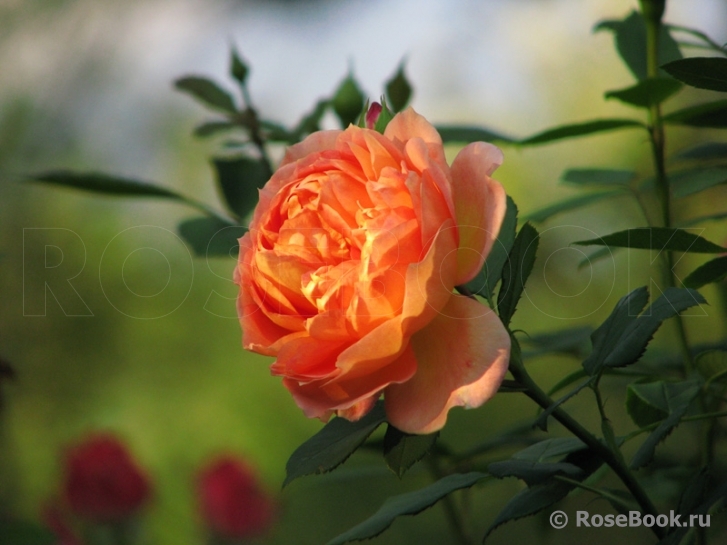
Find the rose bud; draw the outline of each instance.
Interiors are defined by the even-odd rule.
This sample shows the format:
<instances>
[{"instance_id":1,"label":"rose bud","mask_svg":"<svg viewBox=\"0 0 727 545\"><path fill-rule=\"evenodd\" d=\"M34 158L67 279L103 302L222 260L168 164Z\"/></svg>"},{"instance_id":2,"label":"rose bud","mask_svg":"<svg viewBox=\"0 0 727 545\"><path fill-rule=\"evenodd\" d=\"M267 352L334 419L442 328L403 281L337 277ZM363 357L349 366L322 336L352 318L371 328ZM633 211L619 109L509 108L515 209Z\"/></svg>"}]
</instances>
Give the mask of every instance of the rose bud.
<instances>
[{"instance_id":1,"label":"rose bud","mask_svg":"<svg viewBox=\"0 0 727 545\"><path fill-rule=\"evenodd\" d=\"M224 456L213 461L200 472L197 483L197 490L201 514L206 524L216 534L227 539L244 539L261 535L270 528L274 515L275 508L272 499L261 489L254 470L243 461L231 456Z\"/></svg>"},{"instance_id":2,"label":"rose bud","mask_svg":"<svg viewBox=\"0 0 727 545\"><path fill-rule=\"evenodd\" d=\"M65 470L64 495L70 510L79 517L91 522L102 523L112 523L121 522L135 514L150 497L150 485L147 478L121 442L110 434L100 434L91 436L68 451L65 458Z\"/></svg>"},{"instance_id":3,"label":"rose bud","mask_svg":"<svg viewBox=\"0 0 727 545\"><path fill-rule=\"evenodd\" d=\"M277 358L270 370L279 377L307 416L325 420L334 414L353 420L361 418L383 394L388 421L403 432L423 434L441 430L452 406L477 407L495 395L508 367L510 338L495 312L472 298L455 295L453 288L474 279L494 244L506 211L506 196L501 184L489 177L504 159L499 148L480 141L466 146L448 166L441 137L432 125L410 108L392 118L382 134L363 127L317 132L288 149L277 171L264 186L247 233L241 239L235 279L240 288L237 305L246 349Z\"/></svg>"}]
</instances>

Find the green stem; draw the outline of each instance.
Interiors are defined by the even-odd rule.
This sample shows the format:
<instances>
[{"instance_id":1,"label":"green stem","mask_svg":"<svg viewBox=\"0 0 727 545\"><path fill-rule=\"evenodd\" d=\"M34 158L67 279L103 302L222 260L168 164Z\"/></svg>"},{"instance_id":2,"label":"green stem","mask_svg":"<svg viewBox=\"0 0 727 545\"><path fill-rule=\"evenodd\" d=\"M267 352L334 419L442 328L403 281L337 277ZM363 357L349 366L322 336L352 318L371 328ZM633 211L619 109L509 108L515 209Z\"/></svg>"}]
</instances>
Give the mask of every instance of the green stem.
<instances>
[{"instance_id":1,"label":"green stem","mask_svg":"<svg viewBox=\"0 0 727 545\"><path fill-rule=\"evenodd\" d=\"M718 418L727 416L727 411L719 411L715 412L706 413L684 417L679 422L684 422L697 421ZM644 433L652 431L658 427L661 423L661 421L659 421L634 431L624 437L624 441L628 441Z\"/></svg>"},{"instance_id":2,"label":"green stem","mask_svg":"<svg viewBox=\"0 0 727 545\"><path fill-rule=\"evenodd\" d=\"M656 507L628 468L616 453L599 440L566 412L559 407L552 412L552 416L574 435L582 441L604 461L616 474L632 495L640 507L643 513L659 516ZM521 362L514 362L509 368L515 379L528 388L526 394L542 408L547 409L553 404L553 400L536 384L527 372ZM665 536L664 530L654 525L651 529L660 540Z\"/></svg>"},{"instance_id":3,"label":"green stem","mask_svg":"<svg viewBox=\"0 0 727 545\"><path fill-rule=\"evenodd\" d=\"M656 103L649 108L649 133L655 169L657 190L661 204L663 227L671 228L671 194L668 179L666 173L665 150L665 134L660 104ZM662 26L661 19L665 6L665 0L640 0L642 11L646 25L647 67L647 78L655 78L659 77L659 43ZM694 364L689 346L685 325L682 317L678 315L676 319L677 332L685 363L685 369L686 375L694 368ZM665 251L664 256L664 279L668 287L677 287L677 280L674 270L674 263L672 251Z\"/></svg>"}]
</instances>

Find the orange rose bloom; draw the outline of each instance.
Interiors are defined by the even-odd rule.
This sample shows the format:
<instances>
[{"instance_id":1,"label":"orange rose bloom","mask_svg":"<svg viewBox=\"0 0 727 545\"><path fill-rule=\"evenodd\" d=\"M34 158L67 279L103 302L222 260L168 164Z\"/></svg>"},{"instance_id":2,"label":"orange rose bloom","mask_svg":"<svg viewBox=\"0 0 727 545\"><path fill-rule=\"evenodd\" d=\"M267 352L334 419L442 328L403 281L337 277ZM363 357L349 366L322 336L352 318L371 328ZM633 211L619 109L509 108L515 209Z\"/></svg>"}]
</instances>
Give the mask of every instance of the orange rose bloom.
<instances>
[{"instance_id":1,"label":"orange rose bloom","mask_svg":"<svg viewBox=\"0 0 727 545\"><path fill-rule=\"evenodd\" d=\"M462 149L450 167L446 164L441 137L430 123L410 108L394 117L383 134L354 126L342 131L320 131L289 148L278 170L262 190L248 233L240 239L240 255L234 278L240 287L238 306L245 349L277 357L270 370L279 376L307 416L327 419L333 414L355 420L367 413L383 393L389 423L408 433L430 433L442 428L452 406L478 407L495 394L508 367L510 339L498 317L486 305L454 293L453 287L468 282L478 273L497 236L507 207L504 189L489 176L502 163L502 153L495 146L478 141Z\"/></svg>"}]
</instances>

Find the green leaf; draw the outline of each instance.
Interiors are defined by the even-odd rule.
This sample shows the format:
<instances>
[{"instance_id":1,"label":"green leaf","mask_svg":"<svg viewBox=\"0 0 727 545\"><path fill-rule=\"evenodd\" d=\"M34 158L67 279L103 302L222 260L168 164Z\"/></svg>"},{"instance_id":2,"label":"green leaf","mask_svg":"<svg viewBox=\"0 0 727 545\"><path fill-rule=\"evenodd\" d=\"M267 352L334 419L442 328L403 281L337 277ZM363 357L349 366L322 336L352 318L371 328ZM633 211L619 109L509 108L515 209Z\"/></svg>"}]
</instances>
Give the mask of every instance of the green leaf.
<instances>
[{"instance_id":1,"label":"green leaf","mask_svg":"<svg viewBox=\"0 0 727 545\"><path fill-rule=\"evenodd\" d=\"M223 132L227 132L238 127L236 124L226 121L212 121L201 124L194 129L194 135L201 138L212 136Z\"/></svg>"},{"instance_id":2,"label":"green leaf","mask_svg":"<svg viewBox=\"0 0 727 545\"><path fill-rule=\"evenodd\" d=\"M119 196L154 197L168 198L182 201L187 200L182 196L169 189L143 181L97 173L82 173L70 171L60 170L30 175L28 180L79 189L86 191Z\"/></svg>"},{"instance_id":3,"label":"green leaf","mask_svg":"<svg viewBox=\"0 0 727 545\"><path fill-rule=\"evenodd\" d=\"M408 81L404 72L405 64L403 60L400 64L396 73L391 79L387 81L385 87L387 99L393 111L398 112L402 111L410 101L412 93L412 88Z\"/></svg>"},{"instance_id":4,"label":"green leaf","mask_svg":"<svg viewBox=\"0 0 727 545\"><path fill-rule=\"evenodd\" d=\"M501 286L498 295L498 301L497 305L500 318L506 327L509 323L516 310L517 304L524 290L524 286L532 270L535 260L539 239L538 231L527 222L521 229L514 242L503 269Z\"/></svg>"},{"instance_id":5,"label":"green leaf","mask_svg":"<svg viewBox=\"0 0 727 545\"><path fill-rule=\"evenodd\" d=\"M340 121L343 128L348 127L350 123L355 123L364 106L364 96L352 74L349 74L341 83L336 91L332 100L332 105L334 110Z\"/></svg>"},{"instance_id":6,"label":"green leaf","mask_svg":"<svg viewBox=\"0 0 727 545\"><path fill-rule=\"evenodd\" d=\"M514 242L516 234L518 209L511 197L507 195L506 213L497 238L488 255L483 266L476 276L465 285L471 293L479 294L487 299L491 300L496 284L501 280L502 271Z\"/></svg>"},{"instance_id":7,"label":"green leaf","mask_svg":"<svg viewBox=\"0 0 727 545\"><path fill-rule=\"evenodd\" d=\"M705 142L707 143L698 144L680 152L674 156L677 159L698 160L702 160L706 161L711 160L727 159L727 143L719 142Z\"/></svg>"},{"instance_id":8,"label":"green leaf","mask_svg":"<svg viewBox=\"0 0 727 545\"><path fill-rule=\"evenodd\" d=\"M561 475L574 479L578 479L584 476L582 469L572 464L552 462L547 463L522 460L506 460L488 464L488 472L497 478L514 477L525 481L528 486L537 485L551 478L556 475Z\"/></svg>"},{"instance_id":9,"label":"green leaf","mask_svg":"<svg viewBox=\"0 0 727 545\"><path fill-rule=\"evenodd\" d=\"M570 373L564 377L560 380L548 390L547 394L550 398L556 393L568 386L575 383L579 380L588 376L584 369L578 369Z\"/></svg>"},{"instance_id":10,"label":"green leaf","mask_svg":"<svg viewBox=\"0 0 727 545\"><path fill-rule=\"evenodd\" d=\"M574 327L546 333L534 334L523 339L522 343L533 347L533 349L524 353L524 357L536 357L544 354L555 353L572 355L577 357L583 354L586 342L592 331L591 326L576 326Z\"/></svg>"},{"instance_id":11,"label":"green leaf","mask_svg":"<svg viewBox=\"0 0 727 545\"><path fill-rule=\"evenodd\" d=\"M258 201L258 190L264 186L270 175L266 165L260 160L244 157L233 158L235 159L219 158L212 159L212 163L218 183L228 207L239 217L244 217L254 209Z\"/></svg>"},{"instance_id":12,"label":"green leaf","mask_svg":"<svg viewBox=\"0 0 727 545\"><path fill-rule=\"evenodd\" d=\"M512 143L517 140L486 128L470 126L443 126L439 125L435 127L439 133L444 143L469 143L481 141L490 142L497 142Z\"/></svg>"},{"instance_id":13,"label":"green leaf","mask_svg":"<svg viewBox=\"0 0 727 545\"><path fill-rule=\"evenodd\" d=\"M646 41L646 28L642 15L633 10L625 19L603 21L597 24L593 31L608 30L613 32L617 50L619 54L629 69L637 79L642 80L647 78ZM658 56L661 62L667 62L682 58L679 47L666 28L662 27L660 35Z\"/></svg>"},{"instance_id":14,"label":"green leaf","mask_svg":"<svg viewBox=\"0 0 727 545\"><path fill-rule=\"evenodd\" d=\"M664 394L668 415L661 423L647 438L637 451L631 461L630 468L637 469L645 465L653 458L656 447L678 424L692 401L697 395L700 389L698 383L691 381L669 386L664 382ZM658 398L652 397L650 401L657 401Z\"/></svg>"},{"instance_id":15,"label":"green leaf","mask_svg":"<svg viewBox=\"0 0 727 545\"><path fill-rule=\"evenodd\" d=\"M516 141L520 145L534 145L553 142L564 139L594 134L617 129L637 127L644 128L645 126L639 121L628 119L600 119L580 123L565 125L546 130L529 137Z\"/></svg>"},{"instance_id":16,"label":"green leaf","mask_svg":"<svg viewBox=\"0 0 727 545\"><path fill-rule=\"evenodd\" d=\"M707 382L707 384L724 379L727 375L727 351L721 350L711 350L698 355L695 362L695 366L698 371Z\"/></svg>"},{"instance_id":17,"label":"green leaf","mask_svg":"<svg viewBox=\"0 0 727 545\"><path fill-rule=\"evenodd\" d=\"M727 212L719 212L721 213L710 214L693 218L679 223L682 228L690 227L704 222L713 221L718 221L727 218Z\"/></svg>"},{"instance_id":18,"label":"green leaf","mask_svg":"<svg viewBox=\"0 0 727 545\"><path fill-rule=\"evenodd\" d=\"M294 143L303 139L304 136L320 130L320 123L327 110L330 105L330 101L326 100L320 100L311 112L304 116L299 122L293 132L293 140L289 143Z\"/></svg>"},{"instance_id":19,"label":"green leaf","mask_svg":"<svg viewBox=\"0 0 727 545\"><path fill-rule=\"evenodd\" d=\"M383 97L381 97L381 103L382 109L375 124L374 129L378 132L382 134L385 130L388 124L393 118L394 114L388 106L386 99Z\"/></svg>"},{"instance_id":20,"label":"green leaf","mask_svg":"<svg viewBox=\"0 0 727 545\"><path fill-rule=\"evenodd\" d=\"M187 93L202 102L216 109L232 114L236 112L235 104L231 96L212 81L206 78L190 76L179 79L175 81L175 87L179 90Z\"/></svg>"},{"instance_id":21,"label":"green leaf","mask_svg":"<svg viewBox=\"0 0 727 545\"><path fill-rule=\"evenodd\" d=\"M237 258L239 251L238 239L244 235L247 229L241 226L230 223L224 222L217 218L203 218L188 219L178 225L178 230L183 239L191 245L196 255L202 257L226 257Z\"/></svg>"},{"instance_id":22,"label":"green leaf","mask_svg":"<svg viewBox=\"0 0 727 545\"><path fill-rule=\"evenodd\" d=\"M389 423L384 439L384 457L388 467L400 478L402 477L407 470L429 453L437 440L439 432L427 435L413 435L400 431Z\"/></svg>"},{"instance_id":23,"label":"green leaf","mask_svg":"<svg viewBox=\"0 0 727 545\"><path fill-rule=\"evenodd\" d=\"M590 168L588 169L570 169L564 172L561 177L562 181L584 186L597 185L614 186L612 185L627 186L635 177L637 173L627 170L605 169L598 169Z\"/></svg>"},{"instance_id":24,"label":"green leaf","mask_svg":"<svg viewBox=\"0 0 727 545\"><path fill-rule=\"evenodd\" d=\"M662 68L676 79L693 87L715 91L727 92L727 59L718 57L695 57L684 59L676 60L663 65Z\"/></svg>"},{"instance_id":25,"label":"green leaf","mask_svg":"<svg viewBox=\"0 0 727 545\"><path fill-rule=\"evenodd\" d=\"M619 249L617 248L611 248L607 246L598 249L589 254L580 261L577 266L577 270L581 270L588 265L592 265L606 257L613 256L613 253Z\"/></svg>"},{"instance_id":26,"label":"green leaf","mask_svg":"<svg viewBox=\"0 0 727 545\"><path fill-rule=\"evenodd\" d=\"M717 101L681 109L666 115L662 118L664 122L673 124L704 128L727 128L727 100Z\"/></svg>"},{"instance_id":27,"label":"green leaf","mask_svg":"<svg viewBox=\"0 0 727 545\"><path fill-rule=\"evenodd\" d=\"M691 195L712 187L719 184L727 182L727 168L718 168L702 168L677 172L669 175L668 178L675 197L683 197Z\"/></svg>"},{"instance_id":28,"label":"green leaf","mask_svg":"<svg viewBox=\"0 0 727 545\"><path fill-rule=\"evenodd\" d=\"M387 420L383 405L380 400L372 410L358 421L352 422L340 417L336 417L329 422L318 432L294 451L286 465L286 478L283 484L283 488L297 478L307 475L325 473L333 470L341 464L360 447L376 428Z\"/></svg>"},{"instance_id":29,"label":"green leaf","mask_svg":"<svg viewBox=\"0 0 727 545\"><path fill-rule=\"evenodd\" d=\"M357 541L372 538L380 534L390 526L397 517L404 515L415 515L430 507L447 495L454 491L470 487L487 477L485 473L475 472L463 474L453 474L439 480L431 485L416 491L388 498L377 512L368 519L355 527L331 540L327 545L340 545L352 541Z\"/></svg>"},{"instance_id":30,"label":"green leaf","mask_svg":"<svg viewBox=\"0 0 727 545\"><path fill-rule=\"evenodd\" d=\"M586 388L591 386L595 381L595 377L590 377L568 393L556 400L539 414L538 418L534 421L534 426L539 428L544 431L547 431L547 421L551 414L563 404L572 398Z\"/></svg>"},{"instance_id":31,"label":"green leaf","mask_svg":"<svg viewBox=\"0 0 727 545\"><path fill-rule=\"evenodd\" d=\"M635 85L622 89L609 91L605 93L605 99L614 98L630 105L643 108L649 108L652 106L660 104L672 96L682 88L682 84L675 80L670 78L649 78L641 81Z\"/></svg>"},{"instance_id":32,"label":"green leaf","mask_svg":"<svg viewBox=\"0 0 727 545\"><path fill-rule=\"evenodd\" d=\"M52 545L59 543L59 539L51 532L47 529L30 522L17 520L10 520L0 517L0 545Z\"/></svg>"},{"instance_id":33,"label":"green leaf","mask_svg":"<svg viewBox=\"0 0 727 545\"><path fill-rule=\"evenodd\" d=\"M687 276L684 281L684 285L689 288L698 289L710 283L720 282L727 277L727 256L721 256L705 263Z\"/></svg>"},{"instance_id":34,"label":"green leaf","mask_svg":"<svg viewBox=\"0 0 727 545\"><path fill-rule=\"evenodd\" d=\"M667 250L694 253L725 253L727 249L717 245L699 236L680 229L657 227L639 228L625 230L594 239L574 242L573 244L585 246L592 245L638 249L647 249L659 251Z\"/></svg>"},{"instance_id":35,"label":"green leaf","mask_svg":"<svg viewBox=\"0 0 727 545\"><path fill-rule=\"evenodd\" d=\"M646 306L649 295L646 286L634 290L620 299L607 319L592 333L591 337L593 348L591 354L583 363L584 370L590 375L595 375L603 366L606 359L618 342L623 336L626 330Z\"/></svg>"},{"instance_id":36,"label":"green leaf","mask_svg":"<svg viewBox=\"0 0 727 545\"><path fill-rule=\"evenodd\" d=\"M238 53L234 47L231 49L230 66L230 73L234 79L238 81L242 85L246 84L246 80L249 73L249 69L247 65L242 61Z\"/></svg>"},{"instance_id":37,"label":"green leaf","mask_svg":"<svg viewBox=\"0 0 727 545\"><path fill-rule=\"evenodd\" d=\"M512 455L512 459L535 462L542 462L581 450L585 449L586 445L580 439L573 437L563 437L559 438L554 438L546 439L530 446Z\"/></svg>"},{"instance_id":38,"label":"green leaf","mask_svg":"<svg viewBox=\"0 0 727 545\"><path fill-rule=\"evenodd\" d=\"M621 196L625 194L620 188L616 190L609 190L594 192L585 193L556 203L530 213L526 215L525 219L538 223L546 220L558 214L574 210L611 198Z\"/></svg>"},{"instance_id":39,"label":"green leaf","mask_svg":"<svg viewBox=\"0 0 727 545\"><path fill-rule=\"evenodd\" d=\"M639 427L645 427L662 420L669 415L668 405L662 409L663 402L658 398L665 395L664 390L665 383L661 382L654 382L643 384L630 384L627 389L626 402L627 411L633 422Z\"/></svg>"}]
</instances>

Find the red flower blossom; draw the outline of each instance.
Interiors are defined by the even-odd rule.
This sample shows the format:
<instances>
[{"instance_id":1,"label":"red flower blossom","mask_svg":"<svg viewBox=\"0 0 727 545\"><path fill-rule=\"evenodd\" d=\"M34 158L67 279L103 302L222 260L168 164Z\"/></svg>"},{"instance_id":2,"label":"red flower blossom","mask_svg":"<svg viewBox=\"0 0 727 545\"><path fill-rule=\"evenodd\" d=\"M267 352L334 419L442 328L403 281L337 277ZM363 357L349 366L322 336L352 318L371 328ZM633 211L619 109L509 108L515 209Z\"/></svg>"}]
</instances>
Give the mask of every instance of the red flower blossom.
<instances>
[{"instance_id":1,"label":"red flower blossom","mask_svg":"<svg viewBox=\"0 0 727 545\"><path fill-rule=\"evenodd\" d=\"M208 527L221 536L236 539L243 539L263 534L270 527L274 514L274 505L272 500L261 488L253 469L243 461L231 456L223 456L204 467L198 478L198 496L202 515Z\"/></svg>"},{"instance_id":2,"label":"red flower blossom","mask_svg":"<svg viewBox=\"0 0 727 545\"><path fill-rule=\"evenodd\" d=\"M71 511L78 516L93 522L107 523L121 521L133 515L150 496L150 485L147 478L121 442L110 434L98 434L90 437L68 451L65 460L65 468L64 495Z\"/></svg>"}]
</instances>

